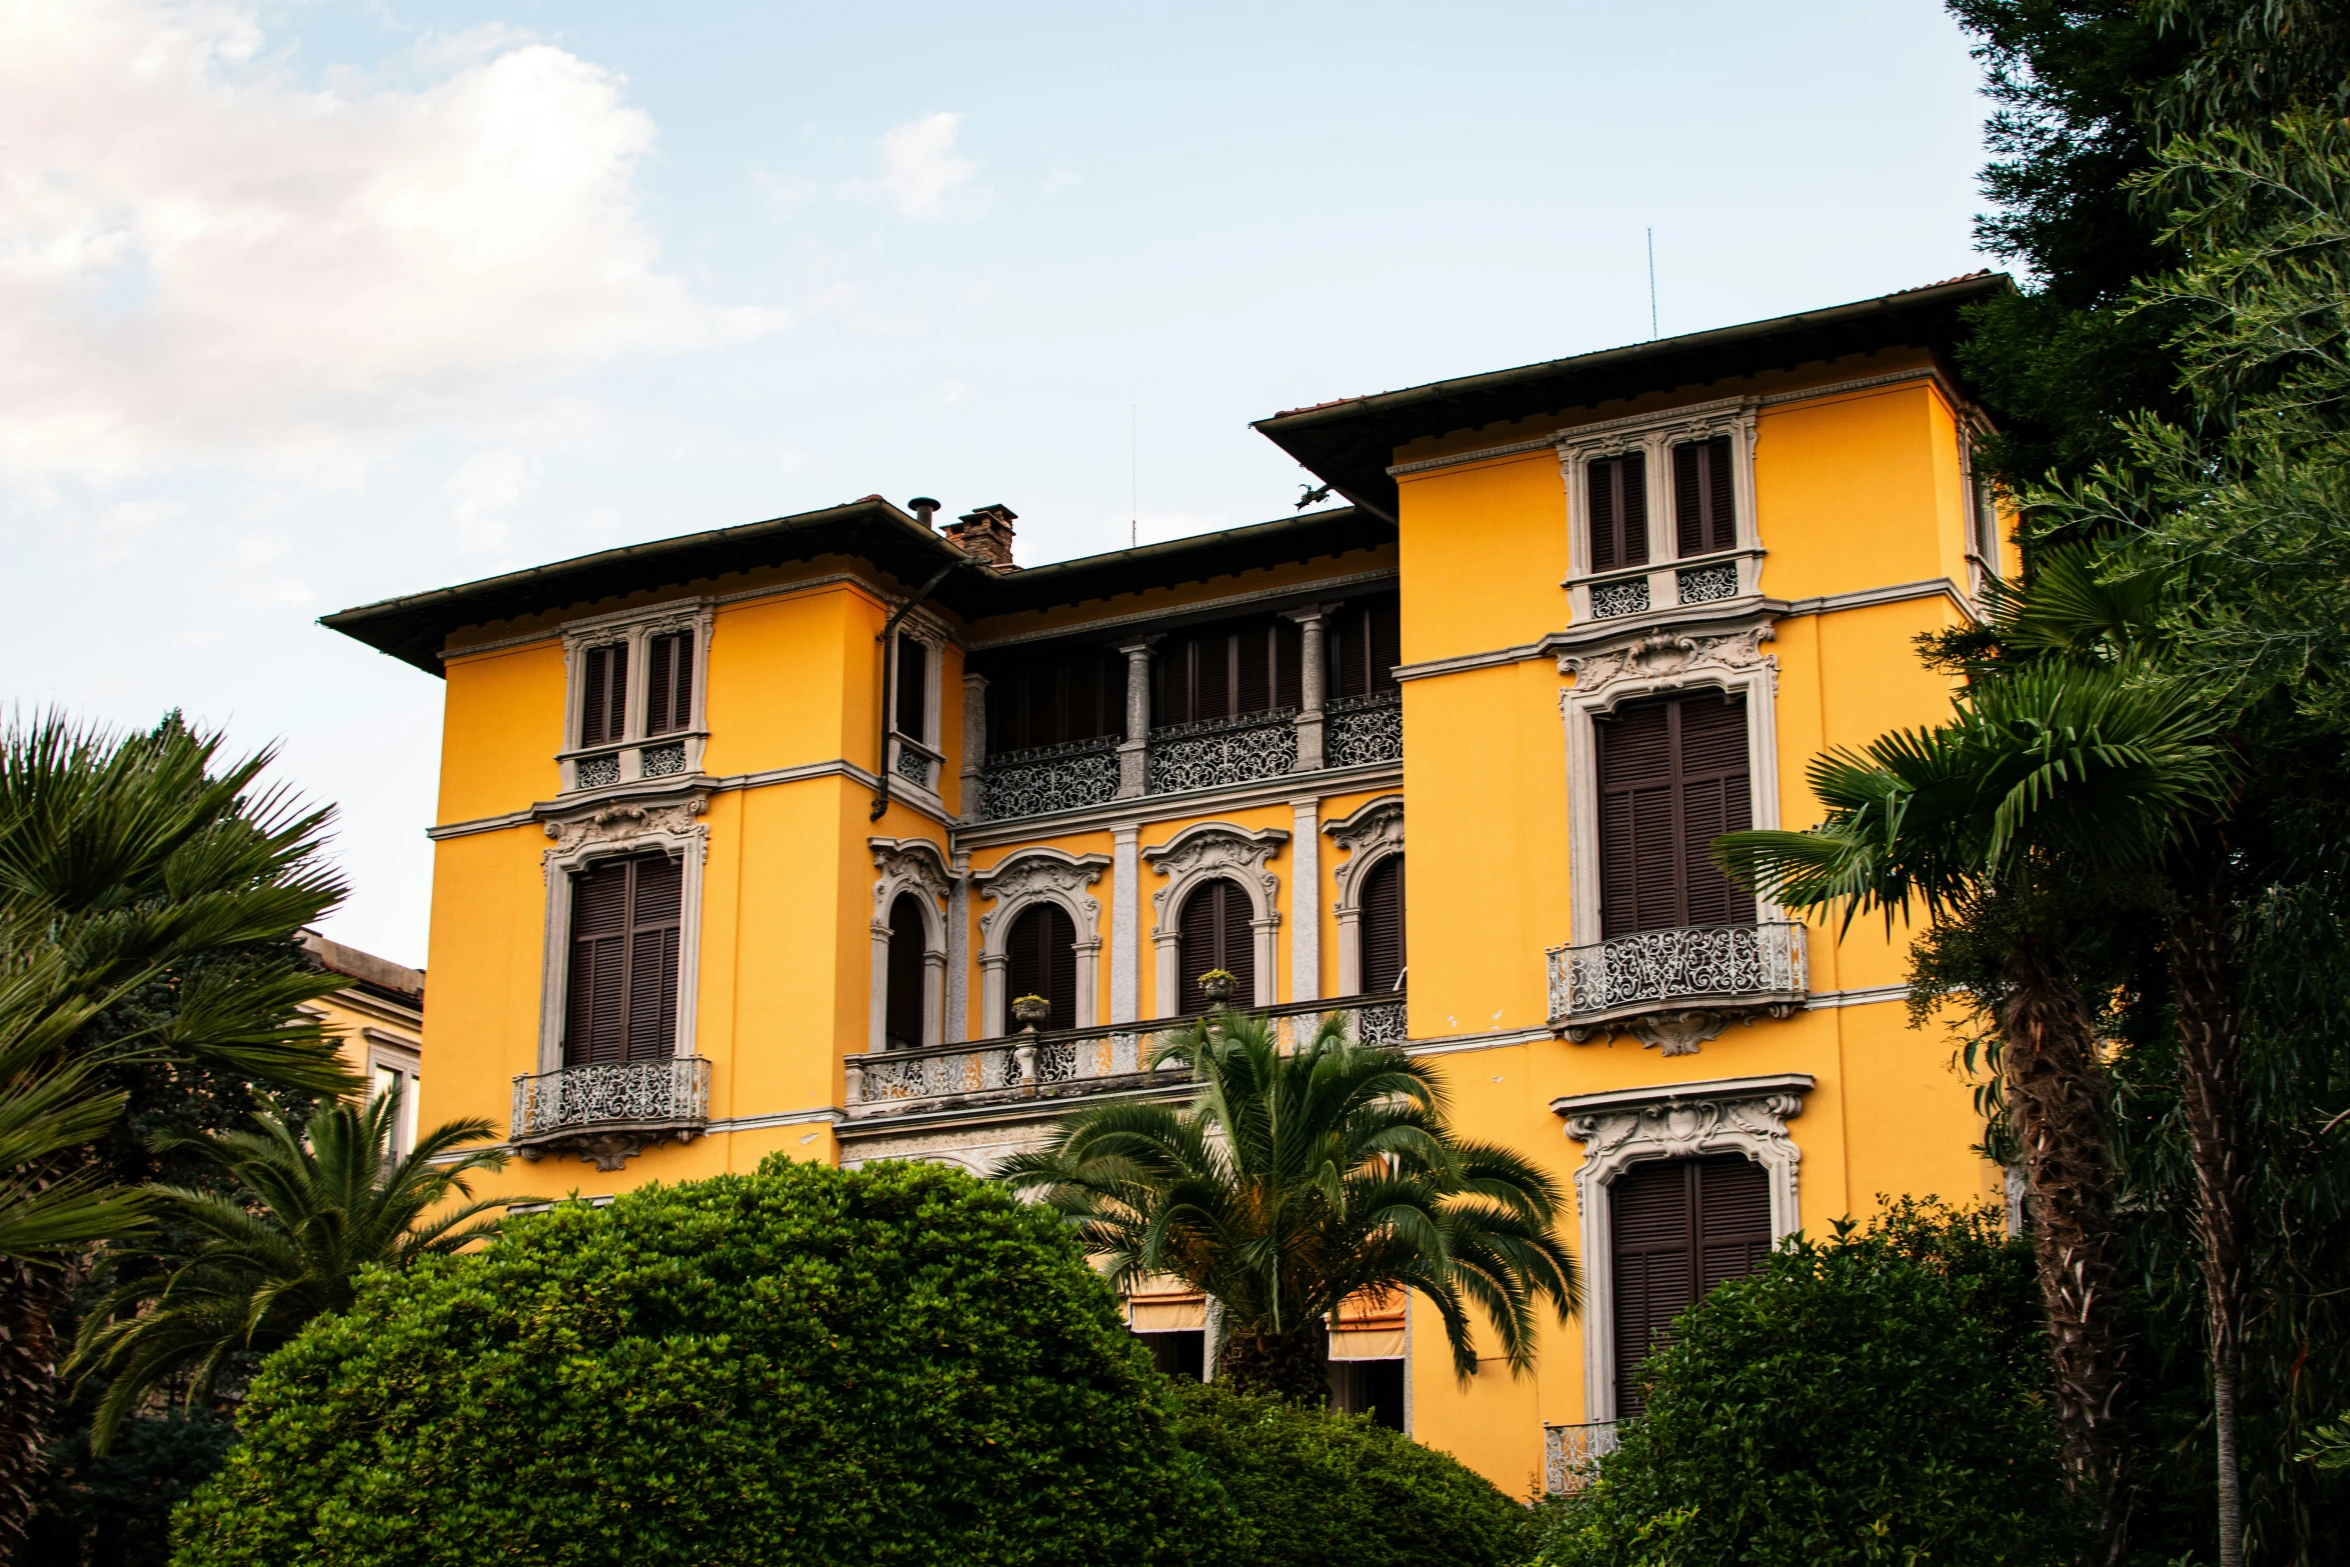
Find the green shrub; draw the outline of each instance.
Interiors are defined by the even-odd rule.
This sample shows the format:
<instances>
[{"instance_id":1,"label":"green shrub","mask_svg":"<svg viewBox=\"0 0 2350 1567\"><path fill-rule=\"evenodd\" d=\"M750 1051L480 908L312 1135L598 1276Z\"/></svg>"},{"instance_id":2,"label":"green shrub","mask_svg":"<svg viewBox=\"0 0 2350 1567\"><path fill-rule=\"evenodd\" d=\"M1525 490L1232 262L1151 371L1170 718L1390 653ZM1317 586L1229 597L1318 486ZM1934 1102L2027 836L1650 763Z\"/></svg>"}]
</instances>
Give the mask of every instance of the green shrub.
<instances>
[{"instance_id":1,"label":"green shrub","mask_svg":"<svg viewBox=\"0 0 2350 1567\"><path fill-rule=\"evenodd\" d=\"M1174 1448L1165 1386L1057 1219L967 1177L932 1166L886 1165L854 1173L772 1159L755 1175L636 1190L600 1211L572 1203L519 1221L487 1252L371 1278L350 1312L319 1319L264 1366L241 1416L244 1440L179 1520L178 1567L553 1564L1181 1563L1222 1558L1231 1524L1216 1487Z\"/></svg>"},{"instance_id":2,"label":"green shrub","mask_svg":"<svg viewBox=\"0 0 2350 1567\"><path fill-rule=\"evenodd\" d=\"M1978 1217L1904 1204L1866 1236L1841 1228L1830 1245L1797 1240L1771 1256L1753 1276L1722 1284L1676 1320L1677 1341L1650 1358L1647 1416L1624 1426L1620 1451L1600 1461L1592 1486L1537 1510L1546 1567L1620 1567L1736 1563L1746 1566L2035 1567L2071 1559L2078 1541L2074 1513L2062 1490L2055 1423L2040 1389L2046 1366L2031 1325L2029 1260Z\"/></svg>"},{"instance_id":3,"label":"green shrub","mask_svg":"<svg viewBox=\"0 0 2350 1567\"><path fill-rule=\"evenodd\" d=\"M1176 1437L1224 1487L1247 1532L1238 1560L1294 1567L1503 1567L1526 1558L1527 1511L1454 1458L1358 1417L1311 1410L1271 1397L1238 1395L1216 1385L1179 1384Z\"/></svg>"}]
</instances>

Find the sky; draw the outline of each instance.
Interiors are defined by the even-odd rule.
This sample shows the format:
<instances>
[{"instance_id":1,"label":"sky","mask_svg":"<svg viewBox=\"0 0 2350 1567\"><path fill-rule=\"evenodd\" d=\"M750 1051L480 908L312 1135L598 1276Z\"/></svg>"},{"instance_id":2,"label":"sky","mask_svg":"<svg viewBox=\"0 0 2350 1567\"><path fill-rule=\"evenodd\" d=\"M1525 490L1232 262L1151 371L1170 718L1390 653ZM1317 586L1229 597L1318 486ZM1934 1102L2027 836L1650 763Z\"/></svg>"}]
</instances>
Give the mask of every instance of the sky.
<instances>
[{"instance_id":1,"label":"sky","mask_svg":"<svg viewBox=\"0 0 2350 1567\"><path fill-rule=\"evenodd\" d=\"M1645 340L1664 335L1863 298L1971 271L1983 105L1964 40L1933 0L1650 0L1644 4L861 4L0 0L0 692L0 704L128 728L178 708L241 751L276 745L275 778L340 810L334 849L353 890L328 933L399 962L425 963L442 684L315 624L325 612L612 546L795 513L870 494L1013 507L1027 564L1284 516L1309 478L1246 424L1279 409Z\"/></svg>"}]
</instances>

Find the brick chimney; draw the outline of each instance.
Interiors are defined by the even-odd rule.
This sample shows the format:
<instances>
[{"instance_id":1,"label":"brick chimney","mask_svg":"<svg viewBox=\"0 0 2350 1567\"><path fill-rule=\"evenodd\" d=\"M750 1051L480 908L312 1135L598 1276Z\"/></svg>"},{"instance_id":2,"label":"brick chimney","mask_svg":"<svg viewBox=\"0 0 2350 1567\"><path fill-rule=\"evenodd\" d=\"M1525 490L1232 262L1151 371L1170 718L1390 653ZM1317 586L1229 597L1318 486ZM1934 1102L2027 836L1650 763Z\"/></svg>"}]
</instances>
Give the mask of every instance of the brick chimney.
<instances>
[{"instance_id":1,"label":"brick chimney","mask_svg":"<svg viewBox=\"0 0 2350 1567\"><path fill-rule=\"evenodd\" d=\"M1013 558L1014 523L1017 514L999 503L984 506L962 516L943 530L948 540L1000 573L1018 570Z\"/></svg>"}]
</instances>

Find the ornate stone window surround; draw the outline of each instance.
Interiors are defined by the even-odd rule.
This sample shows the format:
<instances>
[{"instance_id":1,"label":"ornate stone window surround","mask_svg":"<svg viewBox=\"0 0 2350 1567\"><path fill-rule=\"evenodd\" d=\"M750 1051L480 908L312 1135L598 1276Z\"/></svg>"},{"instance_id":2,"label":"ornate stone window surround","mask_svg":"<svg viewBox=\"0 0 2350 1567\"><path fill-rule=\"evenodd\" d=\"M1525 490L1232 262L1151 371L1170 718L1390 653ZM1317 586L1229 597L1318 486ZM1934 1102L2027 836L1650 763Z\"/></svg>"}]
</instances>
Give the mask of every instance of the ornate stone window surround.
<instances>
[{"instance_id":1,"label":"ornate stone window surround","mask_svg":"<svg viewBox=\"0 0 2350 1567\"><path fill-rule=\"evenodd\" d=\"M1628 1166L1643 1161L1739 1152L1762 1166L1768 1176L1773 1240L1783 1240L1801 1228L1798 1175L1801 1152L1785 1125L1800 1114L1814 1077L1790 1073L1596 1093L1555 1099L1550 1108L1565 1121L1565 1135L1584 1144L1584 1157L1575 1174L1584 1293L1585 1421L1616 1419L1611 1185Z\"/></svg>"},{"instance_id":2,"label":"ornate stone window surround","mask_svg":"<svg viewBox=\"0 0 2350 1567\"><path fill-rule=\"evenodd\" d=\"M907 737L896 729L897 714L894 688L890 700L889 770L892 783L917 788L944 815L943 805L937 802L943 769L943 697L944 653L952 637L946 625L916 609L899 622L897 633L914 641L923 649L925 706L920 734Z\"/></svg>"},{"instance_id":3,"label":"ornate stone window surround","mask_svg":"<svg viewBox=\"0 0 2350 1567\"><path fill-rule=\"evenodd\" d=\"M2002 575L2000 524L1993 475L1981 456L1983 442L1994 432L1979 416L1960 416L1959 443L1962 488L1961 515L1965 521L1965 553L1968 564L1968 593L1980 603L1987 579Z\"/></svg>"},{"instance_id":4,"label":"ornate stone window surround","mask_svg":"<svg viewBox=\"0 0 2350 1567\"><path fill-rule=\"evenodd\" d=\"M1292 835L1284 828L1250 829L1225 822L1201 822L1185 827L1165 843L1140 850L1142 855L1170 884L1153 894L1157 1017L1179 1016L1179 955L1181 908L1193 888L1206 881L1224 877L1238 883L1250 898L1255 993L1248 1004L1265 1007L1278 1004L1277 944L1279 878L1265 867Z\"/></svg>"},{"instance_id":5,"label":"ornate stone window surround","mask_svg":"<svg viewBox=\"0 0 2350 1567\"><path fill-rule=\"evenodd\" d=\"M558 757L563 792L637 782L647 776L644 752L681 744L684 762L672 772L687 776L700 775L706 738L706 699L708 652L714 627L715 599L696 598L570 622L563 629L566 678L562 749ZM692 710L687 726L656 736L649 748L646 733L650 666L649 643L654 636L675 631L693 631ZM590 748L582 746L582 681L586 654L590 649L618 643L628 646L624 734L620 739ZM616 777L582 782L581 766L609 757L616 761Z\"/></svg>"},{"instance_id":6,"label":"ornate stone window surround","mask_svg":"<svg viewBox=\"0 0 2350 1567\"><path fill-rule=\"evenodd\" d=\"M1757 531L1753 459L1757 439L1759 398L1734 398L1585 425L1561 432L1556 441L1567 498L1570 573L1562 585L1569 592L1572 623L1595 619L1594 590L1601 590L1601 608L1614 615L1759 595L1763 551ZM1730 435L1737 541L1737 548L1678 559L1671 454L1675 444ZM1591 462L1638 451L1647 455L1648 565L1598 572L1592 568L1587 470ZM1724 594L1712 579L1725 571L1735 573L1735 591ZM1637 600L1645 583L1645 603L1621 605L1627 594Z\"/></svg>"},{"instance_id":7,"label":"ornate stone window surround","mask_svg":"<svg viewBox=\"0 0 2350 1567\"><path fill-rule=\"evenodd\" d=\"M1333 907L1339 927L1339 995L1360 994L1362 982L1360 931L1362 890L1369 872L1386 859L1404 852L1404 799L1399 793L1372 799L1345 818L1324 824L1323 831L1350 857L1336 868L1333 877L1338 895Z\"/></svg>"},{"instance_id":8,"label":"ornate stone window surround","mask_svg":"<svg viewBox=\"0 0 2350 1567\"><path fill-rule=\"evenodd\" d=\"M877 874L874 892L869 1037L868 1051L878 1053L886 1048L891 916L899 895L911 893L922 911L924 976L921 1044L927 1047L944 1043L949 943L947 919L954 879L942 848L928 840L876 837L868 840Z\"/></svg>"},{"instance_id":9,"label":"ornate stone window surround","mask_svg":"<svg viewBox=\"0 0 2350 1567\"><path fill-rule=\"evenodd\" d=\"M1086 1028L1097 1025L1097 972L1100 949L1099 900L1087 891L1111 865L1111 857L1099 854L1072 855L1056 848L1038 847L1018 851L989 869L971 876L983 896L998 905L980 917L983 1039L1009 1033L1007 984L1009 956L1005 948L1013 924L1027 907L1039 902L1054 902L1070 915L1075 932L1076 972L1075 1027Z\"/></svg>"},{"instance_id":10,"label":"ornate stone window surround","mask_svg":"<svg viewBox=\"0 0 2350 1567\"><path fill-rule=\"evenodd\" d=\"M675 1056L692 1057L695 1047L703 873L707 854L707 826L698 819L707 807L707 795L696 792L669 803L610 801L584 806L543 822L543 831L557 843L541 855L546 898L541 1027L537 1071L552 1072L562 1068L567 1013L573 884L574 876L598 861L658 851L682 862L681 920Z\"/></svg>"},{"instance_id":11,"label":"ornate stone window surround","mask_svg":"<svg viewBox=\"0 0 2350 1567\"><path fill-rule=\"evenodd\" d=\"M1770 620L1759 617L1707 630L1652 629L1558 657L1559 672L1576 678L1559 696L1565 732L1569 822L1570 928L1575 942L1597 941L1600 928L1600 837L1596 723L1629 700L1708 688L1744 695L1749 755L1751 820L1758 830L1778 827L1775 703L1778 669L1775 657L1761 650L1774 633ZM1683 1038L1649 1038L1631 1026L1607 1031L1632 1033L1675 1054L1693 1051L1698 1041L1719 1033L1727 1017L1684 1020ZM1786 918L1772 904L1758 899L1757 923Z\"/></svg>"}]
</instances>

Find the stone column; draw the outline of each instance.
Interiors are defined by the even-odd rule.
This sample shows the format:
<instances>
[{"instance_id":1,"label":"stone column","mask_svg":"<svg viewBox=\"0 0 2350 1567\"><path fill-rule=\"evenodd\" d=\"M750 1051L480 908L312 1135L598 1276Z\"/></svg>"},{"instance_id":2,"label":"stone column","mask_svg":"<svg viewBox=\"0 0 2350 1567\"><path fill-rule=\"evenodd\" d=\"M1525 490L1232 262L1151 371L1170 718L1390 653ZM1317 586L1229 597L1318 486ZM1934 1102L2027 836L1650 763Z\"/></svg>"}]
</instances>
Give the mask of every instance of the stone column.
<instances>
[{"instance_id":1,"label":"stone column","mask_svg":"<svg viewBox=\"0 0 2350 1567\"><path fill-rule=\"evenodd\" d=\"M1133 1022L1140 1017L1139 981L1141 898L1138 824L1125 824L1113 828L1112 963L1109 1023Z\"/></svg>"},{"instance_id":2,"label":"stone column","mask_svg":"<svg viewBox=\"0 0 2350 1567\"><path fill-rule=\"evenodd\" d=\"M946 918L945 1016L943 1020L942 1043L960 1043L969 1037L968 979L970 970L969 947L969 897L970 857L967 851L954 855Z\"/></svg>"},{"instance_id":3,"label":"stone column","mask_svg":"<svg viewBox=\"0 0 2350 1567\"><path fill-rule=\"evenodd\" d=\"M959 812L965 820L978 820L981 801L978 775L986 759L986 722L985 693L987 682L985 675L966 673L964 677L963 750Z\"/></svg>"},{"instance_id":4,"label":"stone column","mask_svg":"<svg viewBox=\"0 0 2350 1567\"><path fill-rule=\"evenodd\" d=\"M1314 605L1288 612L1288 617L1300 624L1302 632L1301 683L1300 707L1295 723L1297 734L1297 755L1292 771L1303 772L1319 771L1324 765L1325 618L1331 606Z\"/></svg>"},{"instance_id":5,"label":"stone column","mask_svg":"<svg viewBox=\"0 0 2350 1567\"><path fill-rule=\"evenodd\" d=\"M1319 942L1321 897L1318 862L1318 798L1292 799L1293 819L1291 889L1291 945L1292 967L1290 1001L1299 1002L1321 999Z\"/></svg>"},{"instance_id":6,"label":"stone column","mask_svg":"<svg viewBox=\"0 0 2350 1567\"><path fill-rule=\"evenodd\" d=\"M1150 636L1117 646L1127 659L1126 737L1119 747L1120 777L1117 798L1132 798L1145 794L1147 786L1148 737L1150 725L1151 644L1158 638Z\"/></svg>"}]
</instances>

